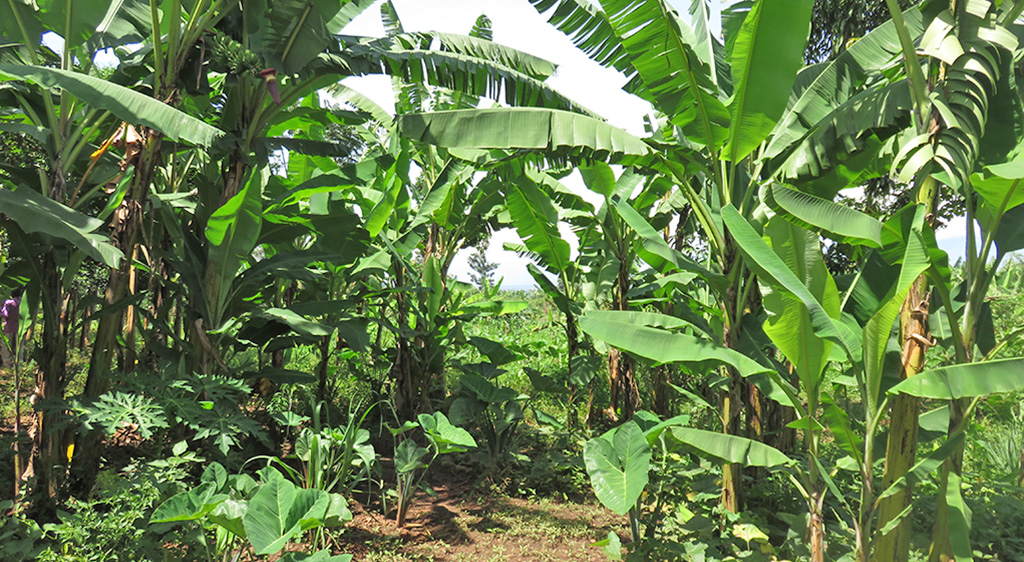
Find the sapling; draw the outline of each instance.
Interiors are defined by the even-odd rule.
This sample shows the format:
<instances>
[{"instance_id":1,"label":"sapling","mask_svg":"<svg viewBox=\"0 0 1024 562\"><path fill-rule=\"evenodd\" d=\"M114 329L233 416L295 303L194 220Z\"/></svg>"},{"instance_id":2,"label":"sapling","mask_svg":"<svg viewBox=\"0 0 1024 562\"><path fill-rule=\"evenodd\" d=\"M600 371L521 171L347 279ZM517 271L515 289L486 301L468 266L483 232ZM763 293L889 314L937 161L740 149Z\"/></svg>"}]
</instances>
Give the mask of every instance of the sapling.
<instances>
[{"instance_id":1,"label":"sapling","mask_svg":"<svg viewBox=\"0 0 1024 562\"><path fill-rule=\"evenodd\" d=\"M409 421L397 428L388 428L395 439L418 427L423 428L429 447L422 447L409 437L405 437L395 448L395 468L397 475L397 493L398 499L397 526L403 528L409 505L413 498L416 489L422 486L422 480L428 468L439 455L457 452L464 452L469 448L475 448L477 444L470 434L464 429L454 426L442 412L431 414L419 414L417 423Z\"/></svg>"}]
</instances>

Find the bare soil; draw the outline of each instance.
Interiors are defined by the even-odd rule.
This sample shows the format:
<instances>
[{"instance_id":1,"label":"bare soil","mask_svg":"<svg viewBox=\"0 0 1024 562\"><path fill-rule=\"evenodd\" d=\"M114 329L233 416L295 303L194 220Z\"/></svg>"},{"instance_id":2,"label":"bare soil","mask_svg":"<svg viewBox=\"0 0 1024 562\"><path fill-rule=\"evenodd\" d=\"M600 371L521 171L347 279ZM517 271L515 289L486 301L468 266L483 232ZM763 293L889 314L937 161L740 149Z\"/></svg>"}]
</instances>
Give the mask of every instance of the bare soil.
<instances>
[{"instance_id":1,"label":"bare soil","mask_svg":"<svg viewBox=\"0 0 1024 562\"><path fill-rule=\"evenodd\" d=\"M523 499L483 494L467 484L435 485L436 497L419 494L410 509L405 528L397 528L393 510L385 517L378 508L367 509L357 504L352 505L354 519L338 537L335 552L354 554L354 561L401 562L405 561L470 562L603 561L607 557L592 543L604 539L612 529L622 536L628 533L628 520L594 504L563 502L546 499Z\"/></svg>"}]
</instances>

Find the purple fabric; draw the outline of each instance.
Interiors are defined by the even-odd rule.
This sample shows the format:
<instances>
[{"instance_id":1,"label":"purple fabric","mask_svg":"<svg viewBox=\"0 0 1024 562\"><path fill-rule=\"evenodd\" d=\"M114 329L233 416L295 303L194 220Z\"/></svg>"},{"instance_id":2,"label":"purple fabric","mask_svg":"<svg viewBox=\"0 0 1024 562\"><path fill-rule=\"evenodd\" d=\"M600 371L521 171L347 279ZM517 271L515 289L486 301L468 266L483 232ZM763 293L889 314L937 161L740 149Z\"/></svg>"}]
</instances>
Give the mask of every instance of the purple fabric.
<instances>
[{"instance_id":1,"label":"purple fabric","mask_svg":"<svg viewBox=\"0 0 1024 562\"><path fill-rule=\"evenodd\" d=\"M3 331L10 336L16 335L18 330L19 310L20 304L19 300L13 299L7 299L3 304L2 311Z\"/></svg>"}]
</instances>

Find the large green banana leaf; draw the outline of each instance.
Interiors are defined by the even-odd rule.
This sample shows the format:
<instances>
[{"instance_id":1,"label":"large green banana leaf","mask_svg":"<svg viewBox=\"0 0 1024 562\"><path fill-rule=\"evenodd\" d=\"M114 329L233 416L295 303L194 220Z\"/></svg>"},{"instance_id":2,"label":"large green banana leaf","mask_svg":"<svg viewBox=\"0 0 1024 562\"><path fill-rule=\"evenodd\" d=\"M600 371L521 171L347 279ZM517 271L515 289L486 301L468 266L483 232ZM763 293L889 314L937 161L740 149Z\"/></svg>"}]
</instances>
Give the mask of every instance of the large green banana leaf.
<instances>
[{"instance_id":1,"label":"large green banana leaf","mask_svg":"<svg viewBox=\"0 0 1024 562\"><path fill-rule=\"evenodd\" d=\"M699 455L710 457L724 463L733 463L751 466L771 467L793 463L784 453L772 447L750 439L716 432L684 427L673 427L669 430L674 438L685 445L698 451Z\"/></svg>"},{"instance_id":2,"label":"large green banana leaf","mask_svg":"<svg viewBox=\"0 0 1024 562\"><path fill-rule=\"evenodd\" d=\"M41 22L49 29L58 33L67 43L67 48L74 48L85 42L93 33L104 18L109 2L105 0L39 0L38 4L40 9L39 16Z\"/></svg>"},{"instance_id":3,"label":"large green banana leaf","mask_svg":"<svg viewBox=\"0 0 1024 562\"><path fill-rule=\"evenodd\" d=\"M579 49L600 65L612 67L628 75L634 74L635 70L632 66L629 55L617 37L605 14L599 6L589 0L529 0L536 10L542 14L550 12L549 21L552 25L567 35Z\"/></svg>"},{"instance_id":4,"label":"large green banana leaf","mask_svg":"<svg viewBox=\"0 0 1024 562\"><path fill-rule=\"evenodd\" d=\"M97 77L48 67L17 65L0 65L0 76L7 80L24 80L48 89L62 89L92 107L109 111L119 119L134 124L141 124L159 131L169 139L186 141L201 146L208 146L224 133L204 121L191 116L151 97Z\"/></svg>"},{"instance_id":5,"label":"large green banana leaf","mask_svg":"<svg viewBox=\"0 0 1024 562\"><path fill-rule=\"evenodd\" d=\"M881 233L883 224L871 216L841 204L790 188L774 182L766 192L765 202L775 210L783 214L789 219L805 227L811 227L828 233L831 238L839 242L856 245L864 244L876 247L882 246Z\"/></svg>"},{"instance_id":6,"label":"large green banana leaf","mask_svg":"<svg viewBox=\"0 0 1024 562\"><path fill-rule=\"evenodd\" d=\"M266 179L264 170L257 170L242 190L213 212L208 222L205 234L209 243L208 262L214 275L212 279L215 286L208 287L212 317L207 319L212 322L219 322L219 315L231 290L230 280L235 278L243 261L248 259L259 237L262 224L262 189Z\"/></svg>"},{"instance_id":7,"label":"large green banana leaf","mask_svg":"<svg viewBox=\"0 0 1024 562\"><path fill-rule=\"evenodd\" d=\"M730 205L722 208L721 212L723 221L736 242L738 249L745 256L747 265L758 274L759 279L779 285L798 299L806 306L814 333L841 345L848 356L859 362L861 355L861 340L854 328L840 318L833 317L823 305L786 264L768 245L739 213Z\"/></svg>"},{"instance_id":8,"label":"large green banana leaf","mask_svg":"<svg viewBox=\"0 0 1024 562\"><path fill-rule=\"evenodd\" d=\"M720 99L709 67L702 62L692 48L693 33L664 0L603 0L603 4L608 21L628 54L642 86L630 88L669 117L672 123L682 128L689 141L708 147L712 153L717 153L726 140L730 119L728 111Z\"/></svg>"},{"instance_id":9,"label":"large green banana leaf","mask_svg":"<svg viewBox=\"0 0 1024 562\"><path fill-rule=\"evenodd\" d=\"M494 109L458 110L398 116L400 130L412 139L448 148L525 149L537 149L549 153L571 157L579 156L625 162L650 153L650 149L641 139L597 119L564 111L536 108L498 108Z\"/></svg>"},{"instance_id":10,"label":"large green banana leaf","mask_svg":"<svg viewBox=\"0 0 1024 562\"><path fill-rule=\"evenodd\" d=\"M560 275L570 265L570 245L559 235L557 212L551 202L532 181L525 177L521 177L509 183L506 189L507 199L506 205L515 225L517 232L529 251L540 257L541 265L556 275Z\"/></svg>"},{"instance_id":11,"label":"large green banana leaf","mask_svg":"<svg viewBox=\"0 0 1024 562\"><path fill-rule=\"evenodd\" d=\"M543 80L551 76L556 71L556 65L544 59L483 38L457 34L433 32L421 32L392 37L392 41L399 42L403 40L424 45L430 45L435 51L461 54L495 62L524 74L534 79Z\"/></svg>"},{"instance_id":12,"label":"large green banana leaf","mask_svg":"<svg viewBox=\"0 0 1024 562\"><path fill-rule=\"evenodd\" d=\"M798 78L794 90L794 100L785 111L764 154L769 160L792 158L783 174L786 178L814 174L830 167L863 142L858 136L864 132L893 122L898 115L887 111L895 106L881 102L892 98L886 97L863 103L854 99L859 87L892 63L901 52L899 39L894 24L889 20L852 44L831 62L804 70ZM923 30L920 9L913 7L902 14L912 36L920 34ZM906 83L897 83L903 96L899 107L904 111L910 110L908 89ZM852 113L842 107L864 108L862 112Z\"/></svg>"},{"instance_id":13,"label":"large green banana leaf","mask_svg":"<svg viewBox=\"0 0 1024 562\"><path fill-rule=\"evenodd\" d=\"M566 97L544 81L500 62L458 52L446 52L399 42L402 37L390 37L376 40L354 42L339 52L320 55L311 66L317 73L334 73L344 75L386 74L400 78L407 83L422 83L447 88L473 96L487 96L493 99L501 99L510 106L529 106L553 108L594 115L584 107Z\"/></svg>"},{"instance_id":14,"label":"large green banana leaf","mask_svg":"<svg viewBox=\"0 0 1024 562\"><path fill-rule=\"evenodd\" d=\"M833 343L818 336L814 332L807 306L798 298L786 290L773 290L763 293L763 305L769 316L762 328L779 350L792 364L807 395L813 404L818 395L823 372L828 360ZM840 298L836 285L823 260L819 241L816 235L788 222L781 217L775 217L768 222L764 229L764 234L776 254L804 284L830 317L837 318L840 313Z\"/></svg>"},{"instance_id":15,"label":"large green banana leaf","mask_svg":"<svg viewBox=\"0 0 1024 562\"><path fill-rule=\"evenodd\" d=\"M37 233L63 240L71 244L96 261L116 268L125 255L104 236L95 232L103 226L103 222L87 216L42 195L34 190L23 187L15 190L0 187L0 212L15 222L27 233Z\"/></svg>"},{"instance_id":16,"label":"large green banana leaf","mask_svg":"<svg viewBox=\"0 0 1024 562\"><path fill-rule=\"evenodd\" d=\"M1008 359L956 365L932 369L908 378L888 390L890 394L902 393L925 398L949 400L982 396L1024 389L1024 358Z\"/></svg>"},{"instance_id":17,"label":"large green banana leaf","mask_svg":"<svg viewBox=\"0 0 1024 562\"><path fill-rule=\"evenodd\" d=\"M687 363L694 364L707 362L732 366L745 376L771 370L737 351L718 345L710 340L687 334L671 332L664 328L651 327L636 323L653 320L659 326L676 326L689 324L680 319L660 320L661 315L648 315L640 316L636 313L621 311L592 311L580 319L580 327L593 337L613 346L658 363Z\"/></svg>"},{"instance_id":18,"label":"large green banana leaf","mask_svg":"<svg viewBox=\"0 0 1024 562\"><path fill-rule=\"evenodd\" d=\"M731 63L734 92L729 108L732 116L729 133L729 141L723 154L727 160L737 162L748 155L766 139L785 109L797 72L803 65L803 56L810 25L812 3L805 0L757 0L744 20L732 50Z\"/></svg>"},{"instance_id":19,"label":"large green banana leaf","mask_svg":"<svg viewBox=\"0 0 1024 562\"><path fill-rule=\"evenodd\" d=\"M374 4L373 0L356 0L345 2L334 0L261 0L262 7L253 2L246 6L245 12L258 14L257 18L250 18L250 22L259 22L250 28L255 31L258 25L259 31L253 35L252 47L263 54L269 65L287 74L293 74L301 71L333 42L333 35L337 33L355 17Z\"/></svg>"},{"instance_id":20,"label":"large green banana leaf","mask_svg":"<svg viewBox=\"0 0 1024 562\"><path fill-rule=\"evenodd\" d=\"M905 299L916 279L931 266L931 261L921 234L921 229L924 222L924 206L918 206L910 231L907 236L899 275L886 295L881 300L881 305L864 326L864 346L863 355L864 371L868 394L864 399L869 411L874 411L879 402L885 356L893 325Z\"/></svg>"}]
</instances>

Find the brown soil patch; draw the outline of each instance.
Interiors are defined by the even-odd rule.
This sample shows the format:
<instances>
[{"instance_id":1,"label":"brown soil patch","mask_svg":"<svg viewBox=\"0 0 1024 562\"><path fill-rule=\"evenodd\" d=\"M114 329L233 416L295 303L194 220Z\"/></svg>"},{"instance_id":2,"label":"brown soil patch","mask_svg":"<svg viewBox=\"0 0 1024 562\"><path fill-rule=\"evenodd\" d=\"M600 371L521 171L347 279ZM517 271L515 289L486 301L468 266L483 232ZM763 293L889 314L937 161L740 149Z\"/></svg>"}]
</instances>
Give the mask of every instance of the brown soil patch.
<instances>
[{"instance_id":1,"label":"brown soil patch","mask_svg":"<svg viewBox=\"0 0 1024 562\"><path fill-rule=\"evenodd\" d=\"M493 496L485 497L467 485L435 486L437 498L419 494L409 512L405 528L397 529L393 511L385 518L378 509L370 510L352 504L354 519L337 538L336 552L353 554L355 562L404 562L409 561L466 562L603 561L607 559L599 548L590 544L606 537L610 529L625 537L628 533L628 520L594 504L561 503L550 500L530 500Z\"/></svg>"}]
</instances>

